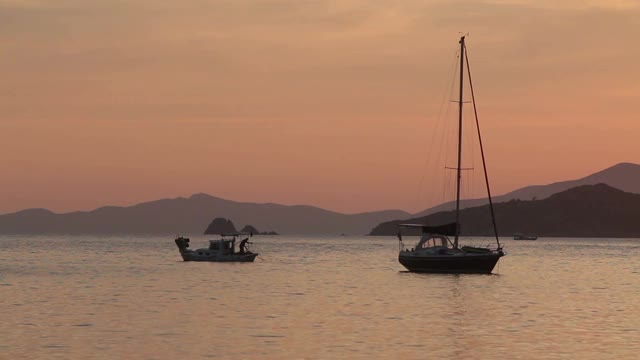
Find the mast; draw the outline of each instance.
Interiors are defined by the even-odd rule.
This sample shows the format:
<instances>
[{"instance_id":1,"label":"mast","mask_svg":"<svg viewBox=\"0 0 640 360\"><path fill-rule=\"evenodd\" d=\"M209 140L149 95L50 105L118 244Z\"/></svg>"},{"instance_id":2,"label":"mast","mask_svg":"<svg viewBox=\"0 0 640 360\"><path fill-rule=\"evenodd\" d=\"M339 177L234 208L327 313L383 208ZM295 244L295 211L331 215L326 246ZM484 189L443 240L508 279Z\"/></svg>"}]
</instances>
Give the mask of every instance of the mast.
<instances>
[{"instance_id":1,"label":"mast","mask_svg":"<svg viewBox=\"0 0 640 360\"><path fill-rule=\"evenodd\" d=\"M459 87L459 111L458 134L458 144L457 171L456 198L456 209L455 216L456 230L454 242L454 248L458 248L458 243L460 231L459 219L460 215L460 201L461 179L462 142L462 118L464 73L465 45L465 36L460 37L460 64Z\"/></svg>"}]
</instances>

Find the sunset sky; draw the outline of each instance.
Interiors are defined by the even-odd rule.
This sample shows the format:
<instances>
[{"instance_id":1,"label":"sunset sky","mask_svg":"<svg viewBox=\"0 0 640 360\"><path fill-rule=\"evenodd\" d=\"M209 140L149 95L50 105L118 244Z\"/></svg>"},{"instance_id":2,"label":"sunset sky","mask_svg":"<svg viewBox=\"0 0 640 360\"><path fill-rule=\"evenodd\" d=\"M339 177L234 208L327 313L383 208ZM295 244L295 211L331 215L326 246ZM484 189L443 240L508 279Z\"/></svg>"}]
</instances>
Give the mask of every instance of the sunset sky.
<instances>
[{"instance_id":1,"label":"sunset sky","mask_svg":"<svg viewBox=\"0 0 640 360\"><path fill-rule=\"evenodd\" d=\"M88 210L105 205L123 205L202 192L237 201L308 204L346 213L397 208L413 212L438 204L442 185L429 176L444 171L440 165L429 168L443 103L449 107L452 67L461 33L469 33L467 41L493 192L498 195L528 185L579 178L621 162L640 162L640 1L536 0L439 1L417 0L179 0L0 0L0 214L38 206L56 211ZM481 178L477 161L473 177Z\"/></svg>"}]
</instances>

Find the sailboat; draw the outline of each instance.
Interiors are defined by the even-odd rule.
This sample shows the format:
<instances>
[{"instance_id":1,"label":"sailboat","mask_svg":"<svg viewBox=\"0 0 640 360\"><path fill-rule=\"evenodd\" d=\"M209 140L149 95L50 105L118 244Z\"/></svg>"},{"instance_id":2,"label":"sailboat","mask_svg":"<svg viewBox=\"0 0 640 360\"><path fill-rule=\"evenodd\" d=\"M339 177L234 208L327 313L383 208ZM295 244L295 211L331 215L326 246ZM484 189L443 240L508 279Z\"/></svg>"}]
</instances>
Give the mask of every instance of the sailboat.
<instances>
[{"instance_id":1,"label":"sailboat","mask_svg":"<svg viewBox=\"0 0 640 360\"><path fill-rule=\"evenodd\" d=\"M455 222L437 226L429 226L425 224L400 224L400 228L420 228L421 235L420 240L414 248L406 249L402 241L401 231L397 234L400 242L399 262L407 269L412 272L437 273L491 273L500 258L505 255L499 239L491 195L478 119L471 75L465 43L465 36L461 36L460 41L460 61L458 115L458 135L457 158L456 201ZM463 94L464 82L465 62L468 75L480 147L491 216L497 246L495 248L483 247L460 246L459 242L460 232L460 208L462 145ZM454 237L452 241L449 237Z\"/></svg>"}]
</instances>

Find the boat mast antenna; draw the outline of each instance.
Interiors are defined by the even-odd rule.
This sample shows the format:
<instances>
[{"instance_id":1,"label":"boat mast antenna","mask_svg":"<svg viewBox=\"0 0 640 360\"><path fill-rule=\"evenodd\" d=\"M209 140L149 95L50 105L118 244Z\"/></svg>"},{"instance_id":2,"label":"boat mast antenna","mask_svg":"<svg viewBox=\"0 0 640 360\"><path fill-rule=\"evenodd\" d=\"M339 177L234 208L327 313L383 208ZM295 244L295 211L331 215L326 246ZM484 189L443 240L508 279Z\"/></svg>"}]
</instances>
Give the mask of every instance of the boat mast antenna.
<instances>
[{"instance_id":1,"label":"boat mast antenna","mask_svg":"<svg viewBox=\"0 0 640 360\"><path fill-rule=\"evenodd\" d=\"M460 229L459 219L460 217L460 205L461 177L462 135L462 118L464 77L465 47L465 36L460 37L460 64L459 87L459 112L458 135L457 177L456 192L456 228L454 242L454 248L458 248Z\"/></svg>"},{"instance_id":2,"label":"boat mast antenna","mask_svg":"<svg viewBox=\"0 0 640 360\"><path fill-rule=\"evenodd\" d=\"M480 149L484 173L487 192L489 203L490 210L494 233L498 248L499 251L502 248L499 239L494 210L490 188L488 175L485 158L478 116L476 104L474 91L472 81L470 68L470 64L468 58L468 52L464 53L465 58L471 94L473 107L477 129Z\"/></svg>"}]
</instances>

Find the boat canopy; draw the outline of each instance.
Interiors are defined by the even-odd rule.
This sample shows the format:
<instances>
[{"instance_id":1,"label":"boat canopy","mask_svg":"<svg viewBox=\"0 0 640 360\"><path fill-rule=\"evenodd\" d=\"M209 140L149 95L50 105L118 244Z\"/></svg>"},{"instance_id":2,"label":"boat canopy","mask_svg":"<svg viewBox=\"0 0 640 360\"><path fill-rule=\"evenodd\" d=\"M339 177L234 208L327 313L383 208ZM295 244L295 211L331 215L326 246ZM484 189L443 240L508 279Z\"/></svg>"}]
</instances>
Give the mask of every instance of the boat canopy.
<instances>
[{"instance_id":1,"label":"boat canopy","mask_svg":"<svg viewBox=\"0 0 640 360\"><path fill-rule=\"evenodd\" d=\"M457 231L457 223L454 222L452 223L436 226L430 226L423 224L399 224L398 227L411 227L415 228L416 227L421 228L423 233L444 235L449 236L455 236Z\"/></svg>"}]
</instances>

